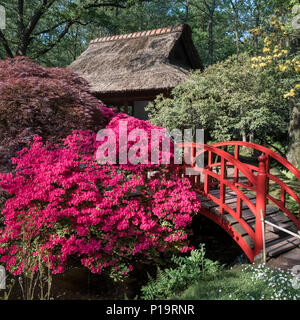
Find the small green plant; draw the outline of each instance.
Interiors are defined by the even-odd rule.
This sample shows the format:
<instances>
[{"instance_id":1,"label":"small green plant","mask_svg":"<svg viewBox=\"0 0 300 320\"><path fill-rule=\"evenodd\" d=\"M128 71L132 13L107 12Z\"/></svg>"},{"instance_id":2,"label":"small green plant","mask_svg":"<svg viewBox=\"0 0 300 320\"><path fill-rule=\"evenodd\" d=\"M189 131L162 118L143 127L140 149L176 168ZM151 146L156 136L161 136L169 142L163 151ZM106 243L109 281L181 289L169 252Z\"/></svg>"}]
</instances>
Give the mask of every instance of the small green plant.
<instances>
[{"instance_id":1,"label":"small green plant","mask_svg":"<svg viewBox=\"0 0 300 320\"><path fill-rule=\"evenodd\" d=\"M7 282L6 289L4 290L0 290L0 300L9 300L9 298L11 294L13 288L15 284L15 279L13 278L10 279L8 275L6 277L6 284Z\"/></svg>"},{"instance_id":2,"label":"small green plant","mask_svg":"<svg viewBox=\"0 0 300 320\"><path fill-rule=\"evenodd\" d=\"M218 262L214 262L205 258L205 246L201 244L200 248L191 252L190 256L182 257L174 256L170 259L177 267L161 270L159 267L156 279L149 276L149 281L147 285L142 287L142 299L149 300L168 299L185 290L188 286L201 279L205 275L212 275L223 268Z\"/></svg>"}]
</instances>

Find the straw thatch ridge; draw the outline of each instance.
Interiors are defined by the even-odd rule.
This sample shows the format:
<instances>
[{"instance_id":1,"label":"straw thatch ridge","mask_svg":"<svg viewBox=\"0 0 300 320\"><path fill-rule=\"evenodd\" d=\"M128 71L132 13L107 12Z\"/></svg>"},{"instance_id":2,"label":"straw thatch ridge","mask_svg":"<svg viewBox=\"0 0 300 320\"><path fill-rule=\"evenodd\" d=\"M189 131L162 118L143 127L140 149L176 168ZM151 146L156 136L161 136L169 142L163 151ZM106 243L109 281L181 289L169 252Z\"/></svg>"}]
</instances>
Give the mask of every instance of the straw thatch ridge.
<instances>
[{"instance_id":1,"label":"straw thatch ridge","mask_svg":"<svg viewBox=\"0 0 300 320\"><path fill-rule=\"evenodd\" d=\"M202 64L197 51L192 41L191 30L188 25L180 25L173 27L165 28L141 32L137 32L132 34L107 37L93 40L86 51L75 61L70 66L71 69L77 72L89 82L92 92L103 94L119 93L141 91L161 90L173 88L181 82L186 80L191 69L202 69Z\"/></svg>"},{"instance_id":2,"label":"straw thatch ridge","mask_svg":"<svg viewBox=\"0 0 300 320\"><path fill-rule=\"evenodd\" d=\"M140 32L136 32L128 34L123 34L105 37L95 39L90 42L91 43L96 43L100 42L113 41L123 39L135 38L147 36L151 36L156 35L169 33L183 30L183 25L178 25L180 26L172 26L167 28L163 28L151 30Z\"/></svg>"}]
</instances>

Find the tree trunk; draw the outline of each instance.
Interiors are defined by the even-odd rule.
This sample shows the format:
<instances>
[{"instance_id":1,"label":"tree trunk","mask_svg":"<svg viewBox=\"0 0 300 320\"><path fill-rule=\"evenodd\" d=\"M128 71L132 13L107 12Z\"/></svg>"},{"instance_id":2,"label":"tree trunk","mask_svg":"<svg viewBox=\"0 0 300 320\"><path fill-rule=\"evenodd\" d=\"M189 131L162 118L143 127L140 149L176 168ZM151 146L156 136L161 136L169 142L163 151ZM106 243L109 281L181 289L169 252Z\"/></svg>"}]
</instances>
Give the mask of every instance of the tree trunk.
<instances>
[{"instance_id":1,"label":"tree trunk","mask_svg":"<svg viewBox=\"0 0 300 320\"><path fill-rule=\"evenodd\" d=\"M24 39L22 35L20 35L20 41L19 46L17 50L17 54L15 55L23 56L27 56L27 51L29 44L29 40Z\"/></svg>"},{"instance_id":2,"label":"tree trunk","mask_svg":"<svg viewBox=\"0 0 300 320\"><path fill-rule=\"evenodd\" d=\"M259 28L260 26L260 1L256 1L254 2L255 6L255 28ZM257 34L254 38L254 43L255 55L257 55L258 51L259 44L259 40Z\"/></svg>"},{"instance_id":3,"label":"tree trunk","mask_svg":"<svg viewBox=\"0 0 300 320\"><path fill-rule=\"evenodd\" d=\"M187 23L188 23L189 19L189 9L190 3L189 5L189 0L187 0L185 6L185 14L184 21L182 22Z\"/></svg>"},{"instance_id":4,"label":"tree trunk","mask_svg":"<svg viewBox=\"0 0 300 320\"><path fill-rule=\"evenodd\" d=\"M214 62L214 41L213 24L213 20L211 16L209 23L209 63L211 66Z\"/></svg>"},{"instance_id":5,"label":"tree trunk","mask_svg":"<svg viewBox=\"0 0 300 320\"><path fill-rule=\"evenodd\" d=\"M239 10L237 4L238 6L237 2L235 5L234 1L231 0L231 4L234 16L234 31L235 35L236 49L237 56L239 57L240 50L239 43L240 39L239 30L239 24L240 26L239 19Z\"/></svg>"},{"instance_id":6,"label":"tree trunk","mask_svg":"<svg viewBox=\"0 0 300 320\"><path fill-rule=\"evenodd\" d=\"M236 44L236 48L237 56L239 57L240 50L239 45L239 37L240 39L238 30L235 31Z\"/></svg>"},{"instance_id":7,"label":"tree trunk","mask_svg":"<svg viewBox=\"0 0 300 320\"><path fill-rule=\"evenodd\" d=\"M254 133L252 132L250 132L249 137L249 141L250 143L254 143Z\"/></svg>"},{"instance_id":8,"label":"tree trunk","mask_svg":"<svg viewBox=\"0 0 300 320\"><path fill-rule=\"evenodd\" d=\"M216 2L217 1L213 0L211 4L211 7L209 11L209 49L209 56L210 64L212 64L215 62L214 59L214 14L216 6Z\"/></svg>"},{"instance_id":9,"label":"tree trunk","mask_svg":"<svg viewBox=\"0 0 300 320\"><path fill-rule=\"evenodd\" d=\"M289 148L287 156L287 159L298 168L300 169L300 106L296 104L293 104L290 115L289 132Z\"/></svg>"},{"instance_id":10,"label":"tree trunk","mask_svg":"<svg viewBox=\"0 0 300 320\"><path fill-rule=\"evenodd\" d=\"M211 65L215 62L214 59L214 23L215 23L214 19L214 15L216 7L216 0L212 0L209 2L208 2L205 0L203 0L203 2L206 8L206 13L208 17L209 22L208 27L208 56L209 64Z\"/></svg>"},{"instance_id":11,"label":"tree trunk","mask_svg":"<svg viewBox=\"0 0 300 320\"><path fill-rule=\"evenodd\" d=\"M242 140L243 142L247 142L247 135L245 130L243 129L241 132Z\"/></svg>"}]
</instances>

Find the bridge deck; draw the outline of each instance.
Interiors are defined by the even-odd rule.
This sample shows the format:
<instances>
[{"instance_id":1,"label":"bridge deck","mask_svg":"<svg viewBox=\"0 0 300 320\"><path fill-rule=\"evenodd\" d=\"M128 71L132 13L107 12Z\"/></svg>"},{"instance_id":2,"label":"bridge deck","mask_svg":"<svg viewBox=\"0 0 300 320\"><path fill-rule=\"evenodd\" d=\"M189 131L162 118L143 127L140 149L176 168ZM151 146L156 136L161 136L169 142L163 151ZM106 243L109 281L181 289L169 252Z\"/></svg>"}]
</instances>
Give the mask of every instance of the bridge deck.
<instances>
[{"instance_id":1,"label":"bridge deck","mask_svg":"<svg viewBox=\"0 0 300 320\"><path fill-rule=\"evenodd\" d=\"M276 229L266 224L265 229L265 233L267 256L268 259L277 257L282 254L292 250L296 248L300 248L300 239ZM297 234L297 227L290 221L286 215L277 208L271 205L267 205L266 212L266 220L291 231ZM254 248L254 242L241 225L228 213L224 212L222 218L231 226L232 226L251 248ZM204 196L198 194L198 196L203 206L220 217L219 205ZM242 211L242 217L253 230L255 229L255 217L248 207L243 202ZM236 209L236 195L231 191L227 191L225 197L225 203L233 209ZM220 190L211 190L210 194L218 198L220 194ZM256 202L256 197L250 194L246 194L254 205ZM298 259L300 264L300 257L293 257L298 261Z\"/></svg>"}]
</instances>

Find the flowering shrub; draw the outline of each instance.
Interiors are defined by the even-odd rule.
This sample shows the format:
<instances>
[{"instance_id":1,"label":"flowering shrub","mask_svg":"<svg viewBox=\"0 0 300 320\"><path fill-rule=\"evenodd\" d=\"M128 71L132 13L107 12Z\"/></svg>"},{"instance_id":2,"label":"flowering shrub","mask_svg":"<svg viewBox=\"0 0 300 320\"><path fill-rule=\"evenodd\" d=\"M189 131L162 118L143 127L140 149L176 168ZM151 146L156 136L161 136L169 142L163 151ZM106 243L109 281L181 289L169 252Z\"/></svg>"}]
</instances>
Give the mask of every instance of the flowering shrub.
<instances>
[{"instance_id":1,"label":"flowering shrub","mask_svg":"<svg viewBox=\"0 0 300 320\"><path fill-rule=\"evenodd\" d=\"M155 126L147 121L140 120L122 113L106 115L110 117L110 121L106 127L107 135L114 135L116 139L114 146L111 146L112 142L108 142L108 140L99 142L99 146L114 147L116 153L116 161L122 169L125 169L137 172L146 168L150 168L154 169L158 167L162 164L174 164L174 144L167 134L167 130L161 127ZM123 156L123 162L120 163L120 156ZM101 157L96 159L101 161ZM165 144L168 148L164 148Z\"/></svg>"},{"instance_id":2,"label":"flowering shrub","mask_svg":"<svg viewBox=\"0 0 300 320\"><path fill-rule=\"evenodd\" d=\"M2 214L6 225L0 232L0 262L5 263L7 269L17 275L29 269L28 256L42 255L44 263L48 265L54 274L64 272L68 257L73 256L79 257L83 265L89 268L94 273L100 273L106 268L123 275L132 270L135 260L154 258L162 252L173 250L186 251L190 249L187 243L187 227L191 222L193 214L198 210L200 205L187 179L179 178L174 170L161 166L157 175L148 180L146 167L130 171L116 165L99 165L95 160L95 153L97 145L96 136L88 131L78 131L65 138L63 146L53 145L48 142L44 144L41 138L35 137L29 148L24 149L12 160L16 167L15 174L0 174L0 187L13 196L7 201ZM31 266L33 273L37 266Z\"/></svg>"}]
</instances>

